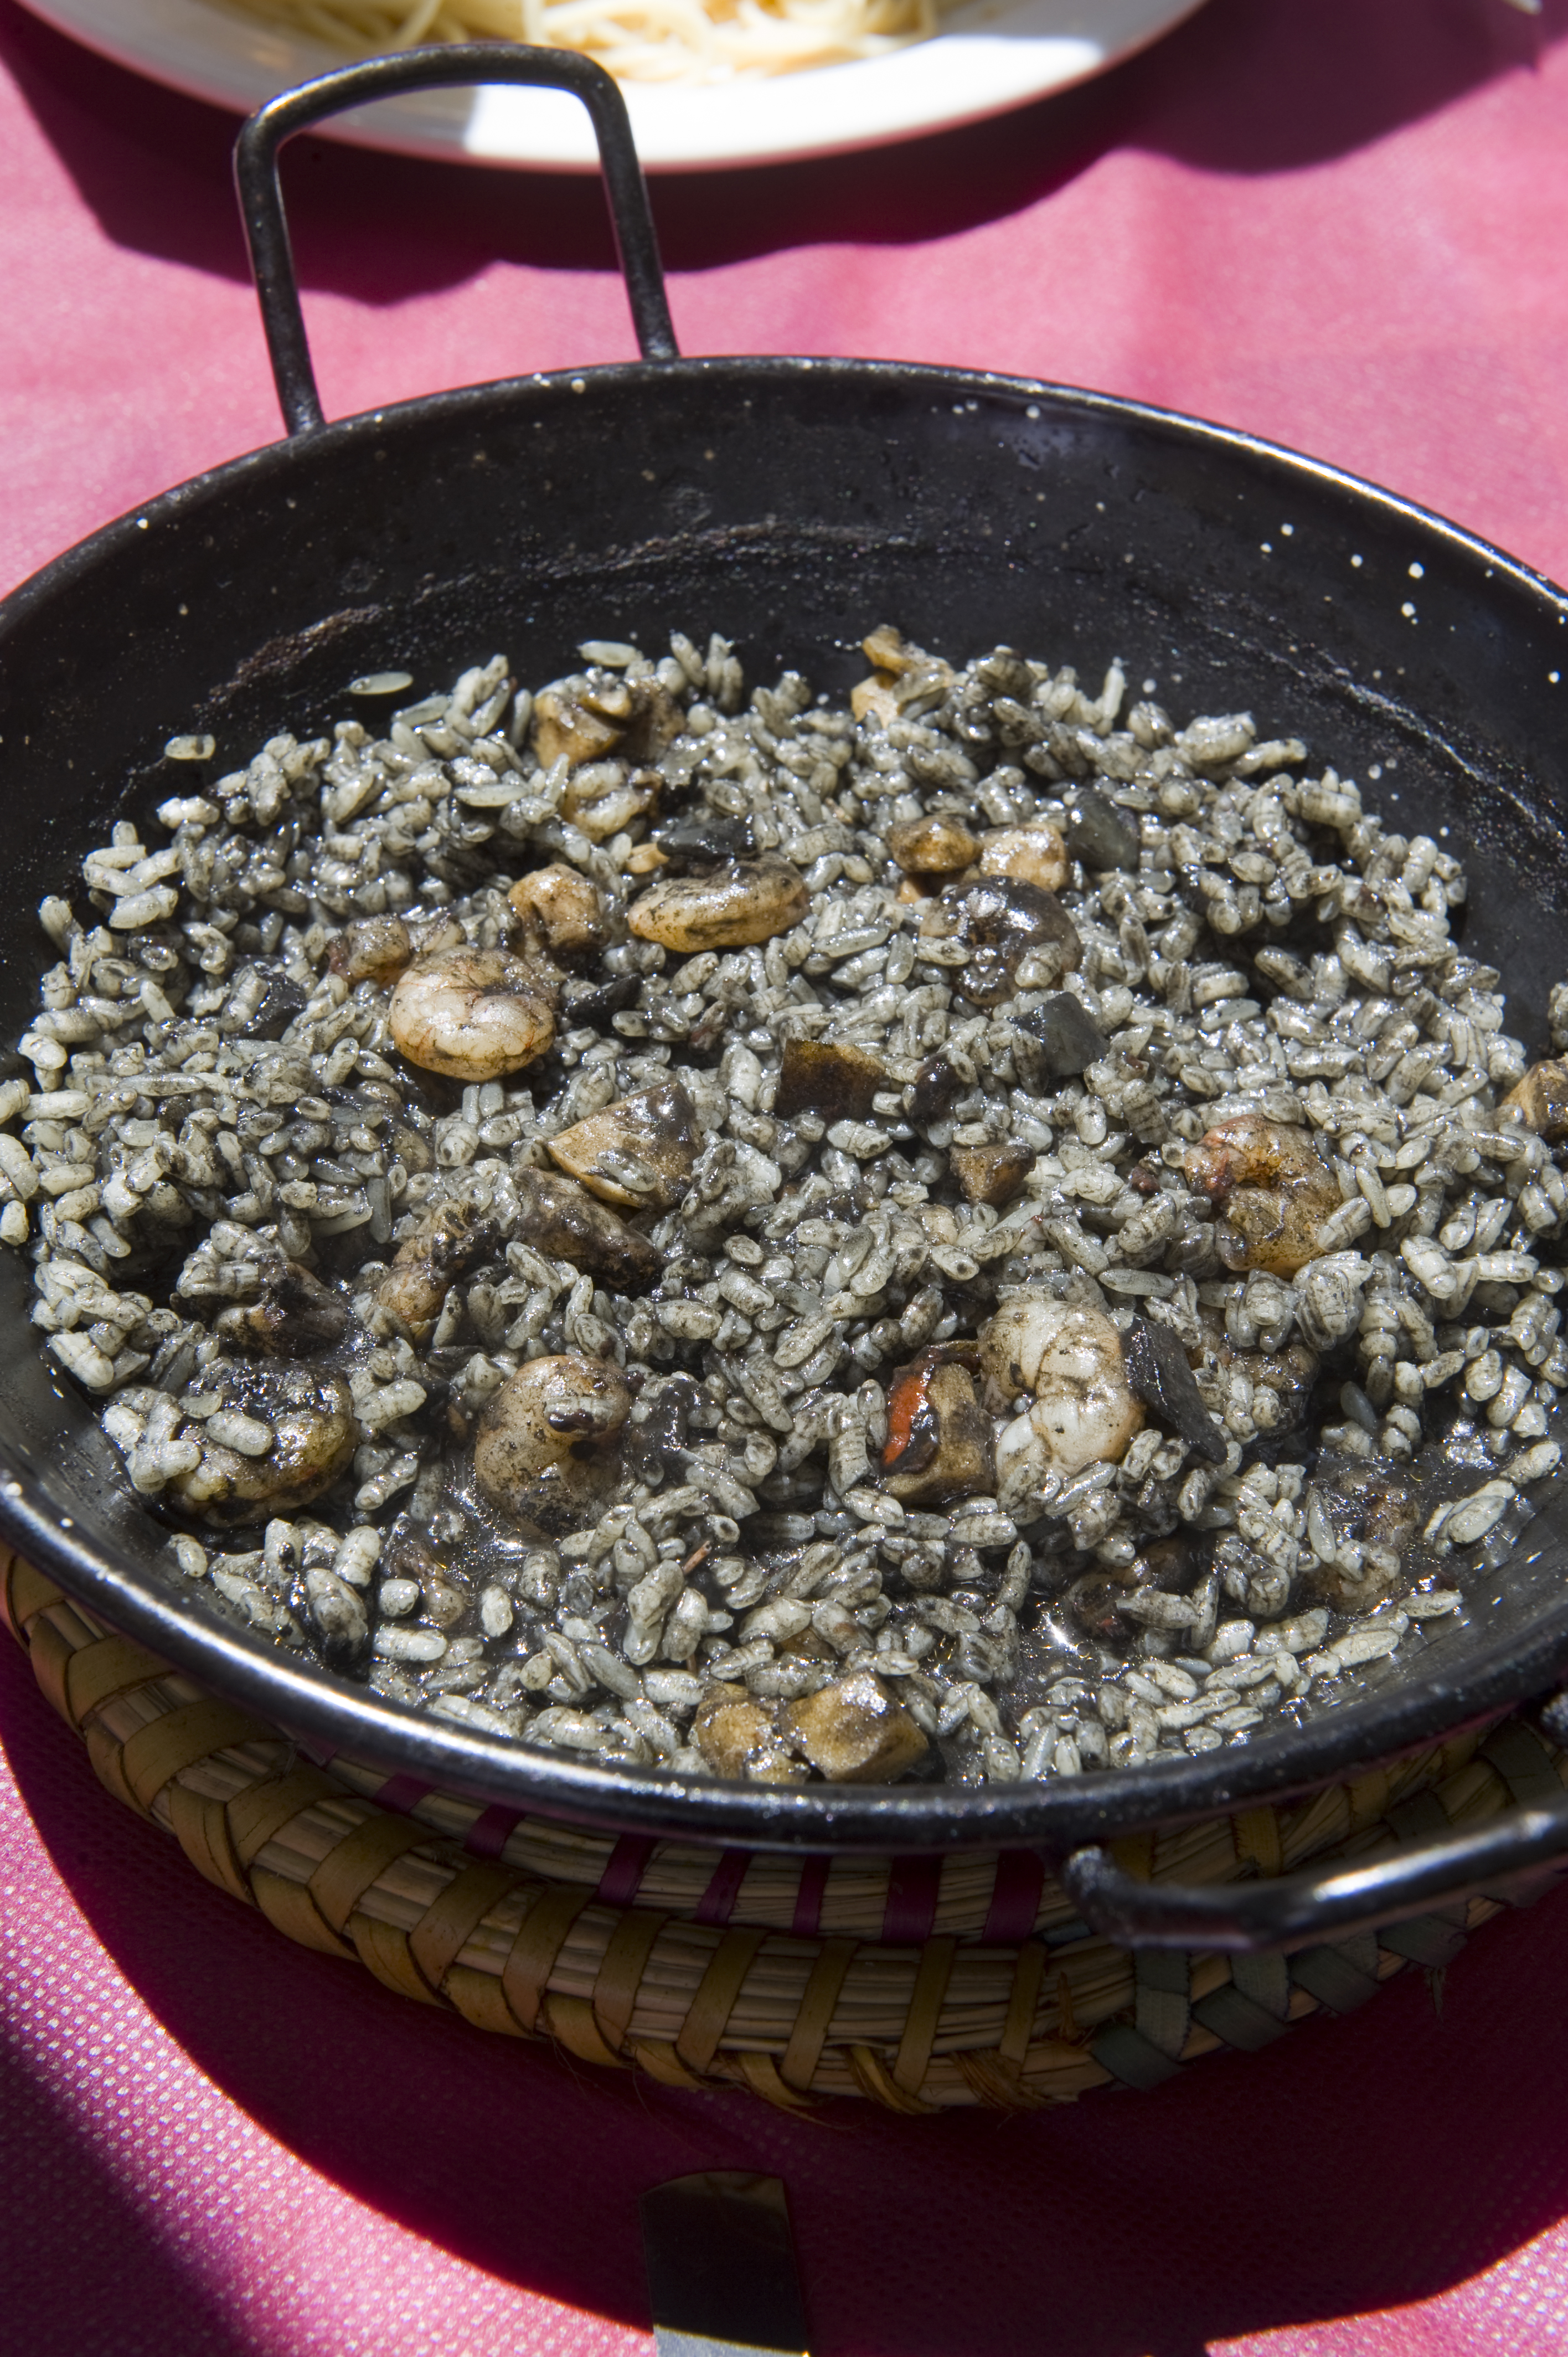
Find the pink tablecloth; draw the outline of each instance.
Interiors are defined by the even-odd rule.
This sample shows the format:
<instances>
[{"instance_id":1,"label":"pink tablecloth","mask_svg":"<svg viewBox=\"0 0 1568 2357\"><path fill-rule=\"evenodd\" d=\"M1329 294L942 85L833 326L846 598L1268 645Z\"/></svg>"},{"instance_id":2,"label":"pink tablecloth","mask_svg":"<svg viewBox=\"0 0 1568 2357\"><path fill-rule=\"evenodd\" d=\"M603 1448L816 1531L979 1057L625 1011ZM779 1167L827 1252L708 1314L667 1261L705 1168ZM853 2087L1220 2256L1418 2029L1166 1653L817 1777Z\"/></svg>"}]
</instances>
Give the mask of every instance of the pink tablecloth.
<instances>
[{"instance_id":1,"label":"pink tablecloth","mask_svg":"<svg viewBox=\"0 0 1568 2357\"><path fill-rule=\"evenodd\" d=\"M551 2351L575 2357L648 2348L635 2202L644 2186L704 2165L778 2170L789 2180L816 2342L826 2357L1193 2357L1202 2350L1363 2357L1568 2350L1568 2017L1557 1993L1568 1895L1488 1928L1434 1991L1412 1973L1348 2022L1313 2022L1260 2057L1214 2060L1161 2091L1026 2120L783 2122L748 2098L674 2096L489 2041L284 1942L191 1875L171 1844L116 1811L7 1652L0 1700L11 1777L0 1800L10 2083L0 2113L6 2244L0 2346L38 2356ZM1568 577L1568 5L1532 20L1493 0L1219 0L1124 71L1012 120L882 156L656 189L678 328L687 350L849 351L990 365L1112 387L1248 425L1392 482ZM271 436L275 423L226 178L229 122L87 58L0 1L0 582L10 582L139 498ZM344 411L465 379L625 355L631 345L595 188L305 146L290 167L298 246L328 407Z\"/></svg>"}]
</instances>

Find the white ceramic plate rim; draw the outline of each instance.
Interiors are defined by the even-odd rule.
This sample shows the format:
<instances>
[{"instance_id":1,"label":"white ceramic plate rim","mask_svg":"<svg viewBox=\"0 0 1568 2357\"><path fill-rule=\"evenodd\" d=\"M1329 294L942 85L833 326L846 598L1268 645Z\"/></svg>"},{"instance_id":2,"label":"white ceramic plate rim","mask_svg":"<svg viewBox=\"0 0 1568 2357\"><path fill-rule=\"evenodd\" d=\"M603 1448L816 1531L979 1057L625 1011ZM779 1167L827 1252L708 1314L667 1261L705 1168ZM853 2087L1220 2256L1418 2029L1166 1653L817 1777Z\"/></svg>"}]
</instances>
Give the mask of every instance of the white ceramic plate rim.
<instances>
[{"instance_id":1,"label":"white ceramic plate rim","mask_svg":"<svg viewBox=\"0 0 1568 2357\"><path fill-rule=\"evenodd\" d=\"M966 0L939 38L874 59L769 79L697 87L626 86L639 152L646 170L717 169L843 153L960 125L1016 107L1105 70L1193 14L1202 0ZM242 112L346 60L324 44L201 0L25 0L35 14L98 53L199 99ZM381 149L459 160L575 172L594 170L597 158L584 111L563 93L494 85L473 92L429 92L387 102L321 126L328 135Z\"/></svg>"}]
</instances>

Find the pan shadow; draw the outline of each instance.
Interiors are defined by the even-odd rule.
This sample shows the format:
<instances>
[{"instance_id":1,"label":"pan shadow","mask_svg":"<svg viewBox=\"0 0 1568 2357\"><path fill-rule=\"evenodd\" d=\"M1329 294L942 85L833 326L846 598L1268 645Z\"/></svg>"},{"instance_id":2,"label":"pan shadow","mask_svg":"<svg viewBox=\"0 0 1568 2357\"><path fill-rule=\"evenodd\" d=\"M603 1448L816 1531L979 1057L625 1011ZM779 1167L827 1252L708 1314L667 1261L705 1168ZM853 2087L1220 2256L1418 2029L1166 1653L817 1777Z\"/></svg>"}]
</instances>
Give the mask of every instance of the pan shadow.
<instances>
[{"instance_id":1,"label":"pan shadow","mask_svg":"<svg viewBox=\"0 0 1568 2357\"><path fill-rule=\"evenodd\" d=\"M1036 204L1119 147L1134 146L1212 172L1249 177L1301 169L1372 143L1509 72L1527 70L1568 32L1568 0L1549 0L1537 18L1491 0L1212 0L1191 20L1122 67L1069 92L977 125L869 153L721 175L660 175L651 187L666 264L673 271L704 270L814 242L901 245L953 234ZM574 271L614 266L602 199L596 181L390 156L303 137L292 144L286 175L299 269L306 285L384 305L464 281L493 261ZM228 173L234 118L108 64L1 0L0 39L27 104L106 234L121 245L222 276L243 278L246 269Z\"/></svg>"},{"instance_id":2,"label":"pan shadow","mask_svg":"<svg viewBox=\"0 0 1568 2357\"><path fill-rule=\"evenodd\" d=\"M297 1949L194 1875L167 1836L116 1810L34 1688L25 1663L5 1648L0 1698L12 1766L44 1844L94 1932L169 2034L226 2095L315 2171L415 2233L509 2283L639 2327L647 2323L636 2202L647 2187L704 2168L776 2173L788 2183L815 2350L882 2357L1198 2357L1211 2340L1426 2299L1496 2262L1568 2212L1568 2159L1555 2115L1568 2061L1568 2021L1554 1994L1568 1891L1487 1928L1450 1972L1440 2016L1422 1976L1411 1974L1345 2023L1309 2022L1262 2055L1212 2058L1156 2093L1011 2120L979 2113L910 2122L843 2104L803 2124L744 2095L673 2095L626 2076L575 2069L543 2047L497 2040L392 1995L359 1968ZM8 2179L12 2230L35 2232L18 2208L46 2202L58 2134L42 2119ZM124 2259L132 2287L145 2263L156 2294L167 2263L152 2241Z\"/></svg>"},{"instance_id":3,"label":"pan shadow","mask_svg":"<svg viewBox=\"0 0 1568 2357\"><path fill-rule=\"evenodd\" d=\"M18 2055L0 2050L0 2180L6 2185L7 2233L5 2275L5 2346L41 2352L68 2346L81 2357L245 2357L248 2344L234 2333L201 2287L148 2232L148 2218L127 2200L124 2187L89 2153L70 2120L48 2101ZM60 2280L61 2221L76 2222L68 2282Z\"/></svg>"}]
</instances>

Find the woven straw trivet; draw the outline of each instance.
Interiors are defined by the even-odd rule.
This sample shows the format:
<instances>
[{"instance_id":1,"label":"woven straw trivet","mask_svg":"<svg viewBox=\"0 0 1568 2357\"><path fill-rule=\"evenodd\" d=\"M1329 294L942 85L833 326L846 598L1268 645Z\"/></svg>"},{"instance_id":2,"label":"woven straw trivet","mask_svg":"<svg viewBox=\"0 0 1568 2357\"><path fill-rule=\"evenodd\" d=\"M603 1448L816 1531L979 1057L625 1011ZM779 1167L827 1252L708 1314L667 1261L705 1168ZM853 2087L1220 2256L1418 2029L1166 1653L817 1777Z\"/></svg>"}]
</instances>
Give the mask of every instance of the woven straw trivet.
<instances>
[{"instance_id":1,"label":"woven straw trivet","mask_svg":"<svg viewBox=\"0 0 1568 2357\"><path fill-rule=\"evenodd\" d=\"M360 1962L392 1990L506 2036L552 2038L582 2061L642 2071L679 2088L738 2084L792 2110L825 2095L861 2095L910 2115L964 2104L1030 2109L1105 2086L1148 2088L1217 2049L1260 2049L1308 2013L1350 2011L1408 1963L1441 1969L1498 1905L1487 1899L1284 1958L1125 1952L1090 1933L1033 1853L960 1853L942 1858L787 1857L586 1833L476 1803L344 1760L312 1765L285 1737L176 1674L0 1548L0 1614L28 1652L39 1688L86 1744L100 1781L124 1803L172 1833L200 1873L304 1945ZM1476 1824L1511 1805L1557 1797L1568 1780L1568 1758L1519 1717L1466 1732L1286 1807L1265 1806L1115 1845L1122 1865L1152 1878L1209 1883L1283 1872Z\"/></svg>"}]
</instances>

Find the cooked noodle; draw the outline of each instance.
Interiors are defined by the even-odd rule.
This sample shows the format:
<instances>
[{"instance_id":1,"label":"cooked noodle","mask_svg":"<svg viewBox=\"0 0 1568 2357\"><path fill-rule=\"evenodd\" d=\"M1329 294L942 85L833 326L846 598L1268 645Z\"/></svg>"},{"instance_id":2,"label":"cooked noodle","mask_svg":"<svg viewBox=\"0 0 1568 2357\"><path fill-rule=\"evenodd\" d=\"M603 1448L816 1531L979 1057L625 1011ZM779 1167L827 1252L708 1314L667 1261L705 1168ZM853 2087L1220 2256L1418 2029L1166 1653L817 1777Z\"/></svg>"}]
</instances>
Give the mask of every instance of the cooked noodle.
<instances>
[{"instance_id":1,"label":"cooked noodle","mask_svg":"<svg viewBox=\"0 0 1568 2357\"><path fill-rule=\"evenodd\" d=\"M246 13L309 35L356 55L387 52L424 43L499 38L591 54L619 80L648 82L713 81L782 73L872 57L929 37L936 30L938 0L418 0L409 8L393 0L231 0Z\"/></svg>"}]
</instances>

